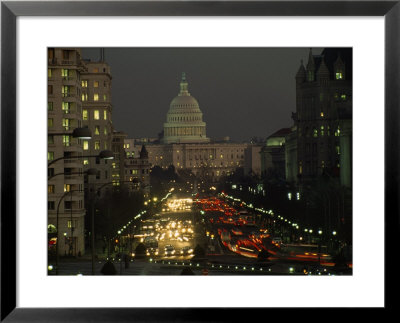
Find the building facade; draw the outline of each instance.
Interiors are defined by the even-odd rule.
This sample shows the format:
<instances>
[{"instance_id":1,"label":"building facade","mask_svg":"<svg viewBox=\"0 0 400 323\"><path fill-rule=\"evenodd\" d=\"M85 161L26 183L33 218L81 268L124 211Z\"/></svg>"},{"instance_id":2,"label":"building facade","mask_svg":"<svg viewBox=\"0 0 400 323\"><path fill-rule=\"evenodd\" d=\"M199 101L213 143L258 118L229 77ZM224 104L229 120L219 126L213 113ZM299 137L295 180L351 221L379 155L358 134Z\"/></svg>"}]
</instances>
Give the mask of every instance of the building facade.
<instances>
[{"instance_id":1,"label":"building facade","mask_svg":"<svg viewBox=\"0 0 400 323\"><path fill-rule=\"evenodd\" d=\"M264 176L268 175L269 172L273 172L281 178L285 178L286 159L285 154L285 144L286 136L291 132L291 128L282 128L268 137L265 144L260 151L261 165L261 174Z\"/></svg>"},{"instance_id":2,"label":"building facade","mask_svg":"<svg viewBox=\"0 0 400 323\"><path fill-rule=\"evenodd\" d=\"M84 234L84 219L85 215L84 200L84 186L83 163L79 157L83 155L83 144L81 139L73 138L72 131L83 126L81 94L82 94L81 81L82 74L86 72L87 68L81 58L80 50L75 48L48 48L48 182L48 216L49 252L55 254L57 242L59 255L77 255L85 253ZM57 229L59 240L57 241Z\"/></svg>"},{"instance_id":3,"label":"building facade","mask_svg":"<svg viewBox=\"0 0 400 323\"><path fill-rule=\"evenodd\" d=\"M114 131L112 137L112 149L114 158L111 162L111 180L114 186L120 185L121 181L124 181L125 173L125 162L126 158L125 145L124 141L126 140L127 134L123 132Z\"/></svg>"},{"instance_id":4,"label":"building facade","mask_svg":"<svg viewBox=\"0 0 400 323\"><path fill-rule=\"evenodd\" d=\"M236 168L245 166L245 151L248 147L248 143L235 143L228 140L213 141L206 136L206 124L203 120L203 114L200 109L199 102L188 92L188 83L184 72L180 84L180 92L171 102L170 107L167 113L167 120L164 124L164 137L159 141L155 139L142 140L128 139L125 140L125 146L127 157L137 156L144 142L146 142L146 149L148 153L148 160L150 167L157 166L166 169L173 164L176 171L185 170L189 170L195 175L211 181L216 181L222 176L232 173ZM249 160L256 166L257 162L258 153L253 159Z\"/></svg>"},{"instance_id":5,"label":"building facade","mask_svg":"<svg viewBox=\"0 0 400 323\"><path fill-rule=\"evenodd\" d=\"M149 162L149 158L148 153L145 146L143 144L137 157L131 157L125 158L124 163L124 182L131 182L132 184L131 188L137 190L141 189L147 196L150 192L150 171L151 165Z\"/></svg>"},{"instance_id":6,"label":"building facade","mask_svg":"<svg viewBox=\"0 0 400 323\"><path fill-rule=\"evenodd\" d=\"M180 84L180 93L170 102L170 108L167 114L167 119L164 125L164 132L163 143L167 144L174 143L205 143L210 141L210 139L206 137L206 124L203 120L203 115L200 109L198 101L188 92L188 84L185 73L182 73L182 78Z\"/></svg>"},{"instance_id":7,"label":"building facade","mask_svg":"<svg viewBox=\"0 0 400 323\"><path fill-rule=\"evenodd\" d=\"M85 61L86 70L82 75L81 80L82 92L81 96L82 106L82 115L83 125L89 128L92 134L92 140L83 140L83 151L85 156L96 156L102 151L107 150L111 150L113 130L112 121L111 86L111 70L109 65L103 61L97 62ZM90 177L94 177L89 180L95 184L110 182L112 179L111 174L113 161L105 159L100 159L99 157L91 158L83 158L84 169L94 168L99 171L98 175Z\"/></svg>"},{"instance_id":8,"label":"building facade","mask_svg":"<svg viewBox=\"0 0 400 323\"><path fill-rule=\"evenodd\" d=\"M325 48L320 55L313 55L310 48L308 63L305 68L302 61L296 76L296 111L293 115L294 124L293 133L286 141L291 148L296 140L296 156L293 155L293 150L287 152L287 157L291 164L295 161L297 162L297 173L295 177L292 168L288 163L287 175L288 179L305 183L312 181L321 174L328 174L331 178L341 179L341 184L351 186L352 116L352 48Z\"/></svg>"}]
</instances>

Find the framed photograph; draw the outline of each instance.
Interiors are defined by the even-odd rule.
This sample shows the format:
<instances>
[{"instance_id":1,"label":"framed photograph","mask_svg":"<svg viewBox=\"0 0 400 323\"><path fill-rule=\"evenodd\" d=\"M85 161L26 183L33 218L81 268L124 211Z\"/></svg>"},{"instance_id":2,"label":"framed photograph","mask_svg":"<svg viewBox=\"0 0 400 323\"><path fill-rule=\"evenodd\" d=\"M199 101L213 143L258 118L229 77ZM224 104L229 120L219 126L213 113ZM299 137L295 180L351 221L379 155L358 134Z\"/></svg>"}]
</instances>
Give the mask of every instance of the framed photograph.
<instances>
[{"instance_id":1,"label":"framed photograph","mask_svg":"<svg viewBox=\"0 0 400 323\"><path fill-rule=\"evenodd\" d=\"M238 316L268 315L270 309L349 308L392 309L392 293L397 281L393 263L398 231L398 189L399 27L400 4L396 1L138 1L111 2L3 1L1 7L1 74L2 197L1 204L1 319L7 322L32 321L72 322L99 321L235 321Z\"/></svg>"}]
</instances>

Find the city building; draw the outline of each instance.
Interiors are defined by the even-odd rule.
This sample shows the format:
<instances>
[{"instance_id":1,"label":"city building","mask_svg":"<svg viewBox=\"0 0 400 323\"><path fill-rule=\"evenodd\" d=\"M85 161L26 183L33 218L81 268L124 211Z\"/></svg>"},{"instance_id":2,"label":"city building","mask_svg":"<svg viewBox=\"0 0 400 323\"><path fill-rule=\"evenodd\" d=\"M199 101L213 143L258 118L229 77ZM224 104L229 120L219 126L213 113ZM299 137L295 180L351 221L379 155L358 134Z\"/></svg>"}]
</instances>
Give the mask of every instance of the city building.
<instances>
[{"instance_id":1,"label":"city building","mask_svg":"<svg viewBox=\"0 0 400 323\"><path fill-rule=\"evenodd\" d=\"M151 165L149 162L148 153L144 144L141 149L137 157L131 157L125 158L124 163L124 182L132 182L131 188L137 190L141 189L147 196L150 192L150 171Z\"/></svg>"},{"instance_id":2,"label":"city building","mask_svg":"<svg viewBox=\"0 0 400 323\"><path fill-rule=\"evenodd\" d=\"M77 255L85 253L84 234L84 219L85 215L84 200L84 186L83 163L80 157L84 154L82 139L74 138L72 134L74 129L83 127L82 117L81 86L81 77L88 69L82 60L80 50L75 48L48 48L48 148L48 216L49 252L55 254L57 242L59 255ZM57 229L59 233L59 241L57 241Z\"/></svg>"},{"instance_id":3,"label":"city building","mask_svg":"<svg viewBox=\"0 0 400 323\"><path fill-rule=\"evenodd\" d=\"M164 132L163 143L167 144L174 143L205 143L210 141L210 139L206 137L206 124L203 120L203 115L200 109L198 101L192 96L190 94L188 90L188 84L185 73L182 73L182 78L180 84L180 93L170 102L170 108L167 114L167 120L164 124Z\"/></svg>"},{"instance_id":4,"label":"city building","mask_svg":"<svg viewBox=\"0 0 400 323\"><path fill-rule=\"evenodd\" d=\"M286 136L290 134L291 130L290 128L282 128L268 137L265 144L260 151L260 157L261 159L260 164L261 172L262 176L266 176L270 173L273 173L281 178L285 178L286 161L285 154L285 142Z\"/></svg>"},{"instance_id":5,"label":"city building","mask_svg":"<svg viewBox=\"0 0 400 323\"><path fill-rule=\"evenodd\" d=\"M296 76L296 111L292 116L294 121L293 132L286 137L286 168L287 180L302 184L312 181L322 174L326 174L331 178L339 181L342 186L351 187L352 149L352 48L325 48L320 55L313 55L310 48L308 61L305 67L302 61ZM297 170L293 171L295 162Z\"/></svg>"},{"instance_id":6,"label":"city building","mask_svg":"<svg viewBox=\"0 0 400 323\"><path fill-rule=\"evenodd\" d=\"M111 150L113 130L112 121L111 86L112 79L110 66L104 62L102 57L99 62L85 61L86 70L82 73L81 80L82 91L81 95L82 107L82 115L83 125L89 128L92 134L92 140L83 140L83 149L84 155L88 155L92 156L99 155L100 151ZM99 171L97 175L89 180L95 184L110 182L112 180L111 173L113 161L97 157L95 158L83 158L84 169L94 168Z\"/></svg>"},{"instance_id":7,"label":"city building","mask_svg":"<svg viewBox=\"0 0 400 323\"><path fill-rule=\"evenodd\" d=\"M111 180L114 186L120 185L120 182L125 180L125 162L126 158L125 145L124 141L126 140L127 134L123 132L114 131L112 137L112 150L114 158L111 162Z\"/></svg>"},{"instance_id":8,"label":"city building","mask_svg":"<svg viewBox=\"0 0 400 323\"><path fill-rule=\"evenodd\" d=\"M131 157L138 156L139 150L146 141L146 149L148 153L148 161L151 167L158 166L165 169L172 165L175 167L176 171L185 170L189 170L195 175L209 181L217 181L221 176L229 174L239 167L245 167L245 151L248 147L248 143L236 143L229 141L228 137L220 141L212 140L206 136L206 124L203 120L203 116L198 101L188 92L188 83L184 72L180 84L180 92L171 102L164 127L164 134L161 142L154 138L137 140L133 139L125 139L125 149L127 156ZM249 160L255 165L258 154L253 154L254 158ZM257 172L259 172L259 166L257 166Z\"/></svg>"},{"instance_id":9,"label":"city building","mask_svg":"<svg viewBox=\"0 0 400 323\"><path fill-rule=\"evenodd\" d=\"M260 154L263 148L262 144L256 143L258 144L248 144L244 151L244 174L247 175L257 176L257 177L261 176L262 171L261 156Z\"/></svg>"}]
</instances>

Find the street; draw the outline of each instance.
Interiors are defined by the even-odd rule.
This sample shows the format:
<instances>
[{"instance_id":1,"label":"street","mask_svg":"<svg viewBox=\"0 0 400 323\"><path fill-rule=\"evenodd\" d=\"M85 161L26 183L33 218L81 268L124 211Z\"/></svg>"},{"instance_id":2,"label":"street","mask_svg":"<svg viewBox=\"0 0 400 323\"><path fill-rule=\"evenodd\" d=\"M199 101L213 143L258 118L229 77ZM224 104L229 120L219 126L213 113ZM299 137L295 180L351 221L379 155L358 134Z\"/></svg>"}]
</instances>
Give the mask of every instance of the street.
<instances>
[{"instance_id":1,"label":"street","mask_svg":"<svg viewBox=\"0 0 400 323\"><path fill-rule=\"evenodd\" d=\"M163 206L162 211L142 219L136 228L132 239L127 239L129 246L124 245L126 249L116 249L124 254L129 250L135 250L140 243L146 247L146 257L138 257L132 252L132 258L128 260L120 259L118 253L110 255L118 275L181 275L184 268L195 275L280 275L303 274L334 275L339 273L332 268L331 257L327 254L316 253L312 246L302 245L286 245L273 241L268 233L268 229L256 223L254 215L242 209L238 210L232 204L217 198L198 199L193 201L189 198L170 199ZM87 256L80 259L67 259L61 260L59 268L59 275L92 275L92 260ZM101 275L101 269L107 260L105 256L98 255L95 264L95 275ZM205 254L195 255L195 247L202 248ZM264 258L259 257L260 251L266 251L268 255ZM50 262L49 275L55 274Z\"/></svg>"}]
</instances>

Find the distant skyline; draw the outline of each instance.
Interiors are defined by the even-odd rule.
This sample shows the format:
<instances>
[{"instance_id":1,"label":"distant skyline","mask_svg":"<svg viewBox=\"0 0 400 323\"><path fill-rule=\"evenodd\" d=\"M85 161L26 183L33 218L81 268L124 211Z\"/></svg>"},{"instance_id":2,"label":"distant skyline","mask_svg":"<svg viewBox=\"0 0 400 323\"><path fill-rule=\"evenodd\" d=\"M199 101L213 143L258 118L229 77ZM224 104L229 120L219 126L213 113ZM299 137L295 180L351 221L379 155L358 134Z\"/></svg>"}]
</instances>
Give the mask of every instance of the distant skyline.
<instances>
[{"instance_id":1,"label":"distant skyline","mask_svg":"<svg viewBox=\"0 0 400 323\"><path fill-rule=\"evenodd\" d=\"M156 137L162 131L170 103L178 93L182 72L185 72L191 95L196 98L203 113L203 119L207 125L207 137L218 139L228 136L234 141L248 141L253 137L265 138L282 128L292 127L291 113L296 111L295 90L295 76L303 59L304 65L308 63L309 48L104 48L104 60L111 66L112 84L112 100L113 110L112 117L115 130L127 133L129 138ZM100 58L100 48L82 48L82 57L97 62ZM322 48L313 48L313 55L321 54Z\"/></svg>"}]
</instances>

